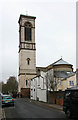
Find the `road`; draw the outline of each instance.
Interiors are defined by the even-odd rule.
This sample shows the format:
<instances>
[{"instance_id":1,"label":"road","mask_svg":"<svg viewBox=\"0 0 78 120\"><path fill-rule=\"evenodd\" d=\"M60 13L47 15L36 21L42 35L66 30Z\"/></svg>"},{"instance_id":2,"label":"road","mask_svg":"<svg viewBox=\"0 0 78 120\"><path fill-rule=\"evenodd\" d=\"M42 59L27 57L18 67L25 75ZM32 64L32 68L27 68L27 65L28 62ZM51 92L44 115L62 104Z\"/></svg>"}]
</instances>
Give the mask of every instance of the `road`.
<instances>
[{"instance_id":1,"label":"road","mask_svg":"<svg viewBox=\"0 0 78 120\"><path fill-rule=\"evenodd\" d=\"M65 115L63 111L53 110L55 109L43 107L35 104L33 103L25 102L27 101L23 98L18 98L20 99L15 99L15 105L13 108L12 106L3 108L4 109L6 118L63 118L64 120L65 116Z\"/></svg>"}]
</instances>

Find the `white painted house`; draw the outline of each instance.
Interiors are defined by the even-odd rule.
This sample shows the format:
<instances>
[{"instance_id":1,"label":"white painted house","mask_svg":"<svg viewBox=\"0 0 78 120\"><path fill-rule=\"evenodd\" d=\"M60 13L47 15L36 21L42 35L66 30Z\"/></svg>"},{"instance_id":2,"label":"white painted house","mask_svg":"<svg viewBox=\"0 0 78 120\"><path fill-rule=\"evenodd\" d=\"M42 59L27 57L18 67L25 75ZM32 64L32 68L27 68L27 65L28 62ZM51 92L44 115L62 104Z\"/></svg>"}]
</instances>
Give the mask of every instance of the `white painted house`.
<instances>
[{"instance_id":1,"label":"white painted house","mask_svg":"<svg viewBox=\"0 0 78 120\"><path fill-rule=\"evenodd\" d=\"M37 76L32 79L31 78L30 92L30 98L34 100L39 100L40 101L47 102L46 91L46 85L45 76L45 72L41 71L41 75Z\"/></svg>"},{"instance_id":2,"label":"white painted house","mask_svg":"<svg viewBox=\"0 0 78 120\"><path fill-rule=\"evenodd\" d=\"M32 79L31 78L30 92L30 98L34 100L39 100L40 101L47 102L47 89L48 89L49 90L49 86L49 82L47 83L46 79L46 77L47 73L48 73L53 72L52 68L50 71L46 72L40 71L40 75L35 77ZM48 84L48 88L47 87L47 85ZM52 73L52 74L53 74L54 73Z\"/></svg>"}]
</instances>

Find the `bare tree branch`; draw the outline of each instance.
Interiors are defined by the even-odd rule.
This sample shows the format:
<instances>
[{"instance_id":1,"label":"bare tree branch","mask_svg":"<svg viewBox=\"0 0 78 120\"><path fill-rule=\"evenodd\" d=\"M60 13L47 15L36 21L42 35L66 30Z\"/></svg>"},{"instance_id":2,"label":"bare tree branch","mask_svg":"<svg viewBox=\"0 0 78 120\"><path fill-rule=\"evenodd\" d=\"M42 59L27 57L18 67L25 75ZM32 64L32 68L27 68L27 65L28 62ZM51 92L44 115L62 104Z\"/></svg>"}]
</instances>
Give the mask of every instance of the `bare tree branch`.
<instances>
[{"instance_id":1,"label":"bare tree branch","mask_svg":"<svg viewBox=\"0 0 78 120\"><path fill-rule=\"evenodd\" d=\"M46 85L47 91L49 89L51 91L55 91L57 88L57 82L55 78L54 79L54 74L53 70L49 70L46 74L45 78L46 80Z\"/></svg>"}]
</instances>

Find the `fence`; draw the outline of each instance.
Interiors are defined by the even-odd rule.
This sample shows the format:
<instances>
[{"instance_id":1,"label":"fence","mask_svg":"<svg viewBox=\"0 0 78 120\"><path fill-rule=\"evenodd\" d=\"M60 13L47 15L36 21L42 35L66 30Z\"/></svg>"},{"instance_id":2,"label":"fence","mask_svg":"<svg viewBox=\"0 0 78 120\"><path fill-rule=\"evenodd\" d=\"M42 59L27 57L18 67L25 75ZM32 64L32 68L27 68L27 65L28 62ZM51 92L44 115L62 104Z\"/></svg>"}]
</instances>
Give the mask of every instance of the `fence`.
<instances>
[{"instance_id":1,"label":"fence","mask_svg":"<svg viewBox=\"0 0 78 120\"><path fill-rule=\"evenodd\" d=\"M64 93L64 91L56 91L52 92L48 92L48 103L56 104L61 105L63 105Z\"/></svg>"}]
</instances>

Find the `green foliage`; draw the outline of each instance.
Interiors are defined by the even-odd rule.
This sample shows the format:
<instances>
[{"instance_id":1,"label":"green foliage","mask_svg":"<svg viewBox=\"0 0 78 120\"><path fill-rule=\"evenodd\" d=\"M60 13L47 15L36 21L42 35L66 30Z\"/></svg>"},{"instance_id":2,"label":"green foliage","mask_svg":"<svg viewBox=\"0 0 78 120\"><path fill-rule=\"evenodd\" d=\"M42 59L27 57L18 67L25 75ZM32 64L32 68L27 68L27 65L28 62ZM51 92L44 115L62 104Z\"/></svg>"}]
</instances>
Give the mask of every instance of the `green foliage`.
<instances>
[{"instance_id":1,"label":"green foliage","mask_svg":"<svg viewBox=\"0 0 78 120\"><path fill-rule=\"evenodd\" d=\"M2 87L2 93L8 94L7 88L7 84L3 84Z\"/></svg>"},{"instance_id":2,"label":"green foliage","mask_svg":"<svg viewBox=\"0 0 78 120\"><path fill-rule=\"evenodd\" d=\"M3 80L1 83L0 81L0 92L2 92L2 85L4 84Z\"/></svg>"},{"instance_id":3,"label":"green foliage","mask_svg":"<svg viewBox=\"0 0 78 120\"><path fill-rule=\"evenodd\" d=\"M17 83L16 77L12 76L8 78L10 79L7 80L7 83L2 85L2 93L9 94L7 93L14 94L12 93L17 93L18 85L18 81Z\"/></svg>"}]
</instances>

